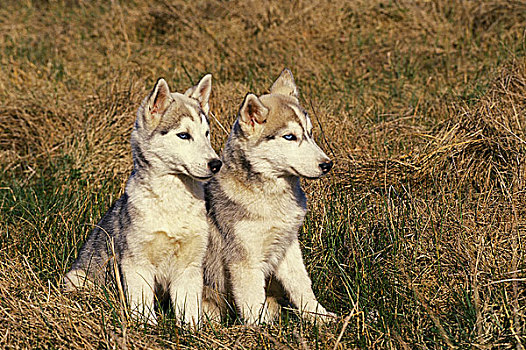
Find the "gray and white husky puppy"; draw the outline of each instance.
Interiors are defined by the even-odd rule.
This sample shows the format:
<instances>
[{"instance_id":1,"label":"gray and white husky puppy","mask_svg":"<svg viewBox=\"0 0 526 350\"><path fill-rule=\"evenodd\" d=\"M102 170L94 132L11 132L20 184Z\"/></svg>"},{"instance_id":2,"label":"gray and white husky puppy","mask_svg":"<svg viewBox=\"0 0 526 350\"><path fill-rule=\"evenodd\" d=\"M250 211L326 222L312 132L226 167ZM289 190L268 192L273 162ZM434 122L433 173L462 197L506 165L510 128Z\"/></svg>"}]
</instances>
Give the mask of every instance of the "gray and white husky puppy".
<instances>
[{"instance_id":1,"label":"gray and white husky puppy","mask_svg":"<svg viewBox=\"0 0 526 350\"><path fill-rule=\"evenodd\" d=\"M208 113L211 88L211 75L207 74L197 85L183 93L171 93L165 80L159 79L151 93L143 101L138 111L131 137L134 167L123 194L109 210L91 233L79 252L78 257L64 279L66 290L74 290L87 284L122 283L133 315L146 317L147 322L155 323L154 301L156 289L169 294L179 323L199 323L200 319L203 286L202 263L208 240L208 231L202 182L209 179L218 172L222 164L210 143Z\"/></svg>"},{"instance_id":2,"label":"gray and white husky puppy","mask_svg":"<svg viewBox=\"0 0 526 350\"><path fill-rule=\"evenodd\" d=\"M204 307L208 316L216 320L227 311L227 302L233 300L245 323L251 324L271 322L280 310L277 299L283 296L274 292L281 289L295 306L299 308L303 316L312 317L333 315L319 304L311 288L311 281L304 265L298 239L298 230L302 226L306 210L306 197L300 185L300 178L315 179L329 173L333 163L318 146L312 137L312 124L305 110L299 103L297 88L290 70L285 69L274 83L269 93L258 97L250 92L244 99L222 155L223 167L219 173L204 186L209 218L211 225L210 239L204 263L204 278L205 284Z\"/></svg>"}]
</instances>

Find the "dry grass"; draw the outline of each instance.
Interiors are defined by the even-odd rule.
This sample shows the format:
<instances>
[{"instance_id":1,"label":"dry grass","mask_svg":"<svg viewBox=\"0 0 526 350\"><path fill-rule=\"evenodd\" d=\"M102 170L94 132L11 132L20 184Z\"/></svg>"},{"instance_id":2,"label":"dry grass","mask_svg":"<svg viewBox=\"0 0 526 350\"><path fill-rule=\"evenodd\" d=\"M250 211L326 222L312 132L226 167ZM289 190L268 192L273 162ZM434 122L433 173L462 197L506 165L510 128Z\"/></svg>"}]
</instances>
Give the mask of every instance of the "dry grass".
<instances>
[{"instance_id":1,"label":"dry grass","mask_svg":"<svg viewBox=\"0 0 526 350\"><path fill-rule=\"evenodd\" d=\"M526 7L523 1L317 1L204 1L160 0L147 3L131 1L27 1L0 3L0 296L0 345L9 348L324 348L522 348L525 341L526 137L526 40L524 34ZM285 315L279 325L251 328L236 325L208 325L198 332L176 329L168 313L157 327L144 327L127 319L114 292L101 290L88 294L63 294L56 286L91 228L119 193L132 166L128 140L138 105L158 77L165 77L172 88L183 90L209 71L213 76L213 143L219 151L226 138L220 124L229 130L241 100L247 92L263 93L285 65L293 70L305 105L313 118L319 142L337 162L332 177L306 184L311 212L300 235L306 261L321 302L343 317L328 327L312 326Z\"/></svg>"}]
</instances>

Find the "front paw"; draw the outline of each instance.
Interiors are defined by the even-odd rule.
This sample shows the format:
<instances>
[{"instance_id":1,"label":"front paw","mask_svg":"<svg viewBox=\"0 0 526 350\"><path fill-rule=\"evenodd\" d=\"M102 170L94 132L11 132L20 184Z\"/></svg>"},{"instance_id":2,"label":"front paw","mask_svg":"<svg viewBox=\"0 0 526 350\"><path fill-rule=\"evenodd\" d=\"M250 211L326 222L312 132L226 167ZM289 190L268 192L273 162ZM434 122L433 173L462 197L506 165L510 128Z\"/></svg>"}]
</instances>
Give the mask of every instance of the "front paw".
<instances>
[{"instance_id":1,"label":"front paw","mask_svg":"<svg viewBox=\"0 0 526 350\"><path fill-rule=\"evenodd\" d=\"M253 326L263 324L272 324L277 314L276 314L274 309L269 310L269 306L266 302L258 311L254 312L243 312L243 320L245 324Z\"/></svg>"},{"instance_id":2,"label":"front paw","mask_svg":"<svg viewBox=\"0 0 526 350\"><path fill-rule=\"evenodd\" d=\"M323 314L317 315L316 319L317 321L322 323L325 324L337 321L338 319L338 318L337 314L330 312L327 311Z\"/></svg>"},{"instance_id":3,"label":"front paw","mask_svg":"<svg viewBox=\"0 0 526 350\"><path fill-rule=\"evenodd\" d=\"M318 323L325 324L336 321L338 317L336 314L328 311L320 305L315 310L307 311L304 310L301 314L302 317L310 322L314 323Z\"/></svg>"},{"instance_id":4,"label":"front paw","mask_svg":"<svg viewBox=\"0 0 526 350\"><path fill-rule=\"evenodd\" d=\"M202 316L200 311L201 307L200 305L191 305L186 307L182 306L177 308L175 314L176 324L181 327L195 327L200 328Z\"/></svg>"},{"instance_id":5,"label":"front paw","mask_svg":"<svg viewBox=\"0 0 526 350\"><path fill-rule=\"evenodd\" d=\"M186 325L195 327L199 328L201 325L201 318L199 314L196 314L192 315L183 315L185 316L181 318L183 323L180 325Z\"/></svg>"}]
</instances>

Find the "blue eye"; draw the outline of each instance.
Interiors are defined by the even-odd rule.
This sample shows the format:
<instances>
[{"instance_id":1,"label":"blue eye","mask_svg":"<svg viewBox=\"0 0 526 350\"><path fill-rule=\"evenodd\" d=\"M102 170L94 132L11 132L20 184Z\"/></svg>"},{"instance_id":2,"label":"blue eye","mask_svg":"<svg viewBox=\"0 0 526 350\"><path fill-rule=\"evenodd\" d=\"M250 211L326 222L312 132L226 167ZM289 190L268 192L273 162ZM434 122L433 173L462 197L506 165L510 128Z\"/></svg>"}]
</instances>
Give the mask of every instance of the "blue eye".
<instances>
[{"instance_id":1,"label":"blue eye","mask_svg":"<svg viewBox=\"0 0 526 350\"><path fill-rule=\"evenodd\" d=\"M180 139L187 140L191 139L191 138L190 134L185 132L180 132L182 133L178 133L177 135Z\"/></svg>"},{"instance_id":2,"label":"blue eye","mask_svg":"<svg viewBox=\"0 0 526 350\"><path fill-rule=\"evenodd\" d=\"M289 141L293 141L297 140L297 137L293 134L288 134L283 136L284 139Z\"/></svg>"}]
</instances>

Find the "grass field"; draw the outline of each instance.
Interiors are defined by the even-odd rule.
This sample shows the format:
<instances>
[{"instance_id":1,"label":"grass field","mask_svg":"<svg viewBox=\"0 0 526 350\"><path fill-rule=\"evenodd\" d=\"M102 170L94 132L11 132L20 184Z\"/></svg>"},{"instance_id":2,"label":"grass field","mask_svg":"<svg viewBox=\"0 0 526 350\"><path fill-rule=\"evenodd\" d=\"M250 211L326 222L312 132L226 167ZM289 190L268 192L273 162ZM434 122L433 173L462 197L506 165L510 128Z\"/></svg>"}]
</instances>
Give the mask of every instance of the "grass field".
<instances>
[{"instance_id":1,"label":"grass field","mask_svg":"<svg viewBox=\"0 0 526 350\"><path fill-rule=\"evenodd\" d=\"M526 335L526 4L522 1L370 0L270 1L173 0L157 1L19 0L0 3L0 348L207 348L346 349L525 348ZM121 192L132 167L129 137L137 108L158 77L164 77L177 92L188 88L207 72L214 75L211 103L213 146L220 151L245 93L264 93L285 66L295 74L303 104L313 119L316 139L336 163L333 173L325 179L304 183L309 202L309 215L299 235L305 259L319 301L341 317L329 326L311 325L285 312L279 324L250 329L241 325L207 325L198 332L176 328L169 313L157 327L145 327L127 318L120 300L108 291L63 294L58 285L88 233Z\"/></svg>"}]
</instances>

